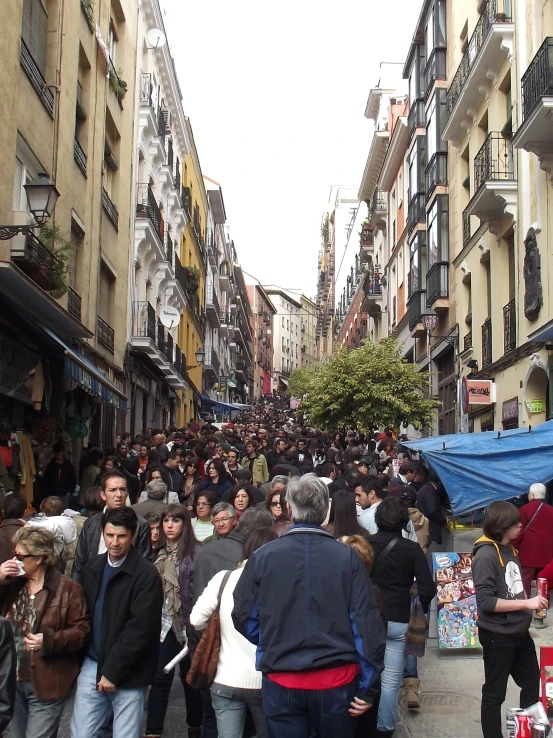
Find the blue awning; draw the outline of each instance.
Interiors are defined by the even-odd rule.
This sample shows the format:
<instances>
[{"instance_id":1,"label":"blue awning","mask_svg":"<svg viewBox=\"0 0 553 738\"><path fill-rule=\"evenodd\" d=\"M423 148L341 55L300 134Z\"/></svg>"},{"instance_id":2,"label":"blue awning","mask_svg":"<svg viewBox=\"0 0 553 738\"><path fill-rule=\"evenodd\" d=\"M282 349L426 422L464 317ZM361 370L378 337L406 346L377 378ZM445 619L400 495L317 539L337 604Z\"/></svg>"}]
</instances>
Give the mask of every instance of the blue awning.
<instances>
[{"instance_id":1,"label":"blue awning","mask_svg":"<svg viewBox=\"0 0 553 738\"><path fill-rule=\"evenodd\" d=\"M122 412L127 412L127 397L120 389L101 373L99 369L82 354L63 340L47 327L42 325L41 329L64 349L65 357L64 375L78 383L84 389L94 396L100 397L105 402L112 405Z\"/></svg>"},{"instance_id":2,"label":"blue awning","mask_svg":"<svg viewBox=\"0 0 553 738\"><path fill-rule=\"evenodd\" d=\"M201 395L200 398L202 406L207 406L215 412L226 413L232 411L237 412L241 411L241 408L232 404L220 401L214 400L211 398Z\"/></svg>"},{"instance_id":3,"label":"blue awning","mask_svg":"<svg viewBox=\"0 0 553 738\"><path fill-rule=\"evenodd\" d=\"M483 508L494 500L509 500L528 492L530 484L537 482L546 483L553 480L553 421L548 421L537 426L503 431L455 434L403 442L400 446L419 453L430 468L434 470L442 482L448 495L453 513L458 515Z\"/></svg>"}]
</instances>

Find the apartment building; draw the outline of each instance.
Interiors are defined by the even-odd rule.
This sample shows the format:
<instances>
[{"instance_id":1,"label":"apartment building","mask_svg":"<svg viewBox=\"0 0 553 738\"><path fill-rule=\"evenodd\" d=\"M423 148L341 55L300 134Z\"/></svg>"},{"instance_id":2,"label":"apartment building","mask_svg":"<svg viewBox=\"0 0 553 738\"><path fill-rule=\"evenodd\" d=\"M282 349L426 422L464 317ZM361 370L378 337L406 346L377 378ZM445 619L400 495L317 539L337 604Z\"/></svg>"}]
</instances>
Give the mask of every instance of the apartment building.
<instances>
[{"instance_id":1,"label":"apartment building","mask_svg":"<svg viewBox=\"0 0 553 738\"><path fill-rule=\"evenodd\" d=\"M251 278L247 279L247 290L252 312L254 374L253 393L255 399L263 395L271 394L272 390L273 358L273 324L276 308L262 286Z\"/></svg>"},{"instance_id":2,"label":"apartment building","mask_svg":"<svg viewBox=\"0 0 553 738\"><path fill-rule=\"evenodd\" d=\"M233 401L244 404L250 404L253 398L254 372L254 344L252 311L244 273L238 259L234 244L232 244L233 274L233 280L235 293L234 302L231 306L231 314L233 318L234 339L231 344L234 374Z\"/></svg>"},{"instance_id":3,"label":"apartment building","mask_svg":"<svg viewBox=\"0 0 553 738\"><path fill-rule=\"evenodd\" d=\"M273 374L274 382L272 388L282 392L287 390L289 377L292 371L301 366L301 315L302 307L299 297L293 296L283 289L275 285L265 285L264 290L270 298L276 310L273 320Z\"/></svg>"},{"instance_id":4,"label":"apartment building","mask_svg":"<svg viewBox=\"0 0 553 738\"><path fill-rule=\"evenodd\" d=\"M466 382L484 381L489 388L489 405L465 404L463 422L466 430L498 430L536 424L553 417L550 385L552 322L553 307L547 286L551 280L553 231L551 175L551 111L553 104L553 2L490 0L474 5L455 5L452 12L448 64L451 72L443 110L443 137L450 143L450 189L456 205L450 231L454 236L453 264L461 346L462 374Z\"/></svg>"},{"instance_id":5,"label":"apartment building","mask_svg":"<svg viewBox=\"0 0 553 738\"><path fill-rule=\"evenodd\" d=\"M300 295L301 315L301 349L301 362L300 366L303 368L311 368L319 359L317 351L316 331L317 325L317 315L315 301L302 294Z\"/></svg>"},{"instance_id":6,"label":"apartment building","mask_svg":"<svg viewBox=\"0 0 553 738\"><path fill-rule=\"evenodd\" d=\"M138 8L132 0L70 3L63 0L25 0L19 3L3 3L0 8L3 59L0 157L4 174L0 188L0 220L3 226L20 226L20 232L2 229L0 244L0 287L4 304L1 329L7 347L13 344L26 358L15 371L5 351L0 361L5 379L0 387L1 415L9 421L51 442L52 434L39 433L37 426L48 422L55 431L72 426L72 433L109 446L116 430L124 428L127 405L126 377L123 369L127 338L128 285L132 172L137 20ZM34 213L44 224L38 229L25 190L44 171L59 197L48 213ZM31 395L32 376L43 377L53 393Z\"/></svg>"},{"instance_id":7,"label":"apartment building","mask_svg":"<svg viewBox=\"0 0 553 738\"><path fill-rule=\"evenodd\" d=\"M179 340L179 326L184 317L189 299L189 280L180 258L183 233L187 222L182 181L183 163L190 150L189 132L185 119L179 86L167 37L159 0L143 0L138 27L138 58L136 79L135 138L132 224L134 237L131 251L129 373L132 400L129 427L133 434L141 432L148 427L169 427L177 421L178 393L188 389L187 372L187 357L183 345ZM161 43L155 33L163 34Z\"/></svg>"}]
</instances>

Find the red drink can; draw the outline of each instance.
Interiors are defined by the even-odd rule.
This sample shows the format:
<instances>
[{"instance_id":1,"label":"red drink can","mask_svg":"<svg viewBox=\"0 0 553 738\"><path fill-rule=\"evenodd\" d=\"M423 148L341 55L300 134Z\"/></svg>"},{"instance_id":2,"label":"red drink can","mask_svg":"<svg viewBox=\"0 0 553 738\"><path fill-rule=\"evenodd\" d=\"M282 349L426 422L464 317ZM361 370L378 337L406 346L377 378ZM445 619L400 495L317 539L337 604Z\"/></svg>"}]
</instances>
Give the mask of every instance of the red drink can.
<instances>
[{"instance_id":1,"label":"red drink can","mask_svg":"<svg viewBox=\"0 0 553 738\"><path fill-rule=\"evenodd\" d=\"M523 711L516 714L515 718L517 723L517 732L515 738L532 738L532 728L533 720L532 716L528 713Z\"/></svg>"},{"instance_id":2,"label":"red drink can","mask_svg":"<svg viewBox=\"0 0 553 738\"><path fill-rule=\"evenodd\" d=\"M537 595L548 599L548 584L546 578L537 578ZM547 608L536 610L536 617L541 618L545 618L547 615Z\"/></svg>"},{"instance_id":3,"label":"red drink can","mask_svg":"<svg viewBox=\"0 0 553 738\"><path fill-rule=\"evenodd\" d=\"M507 711L506 716L507 738L518 738L518 723L517 719L517 715L525 712L522 708L508 708Z\"/></svg>"}]
</instances>

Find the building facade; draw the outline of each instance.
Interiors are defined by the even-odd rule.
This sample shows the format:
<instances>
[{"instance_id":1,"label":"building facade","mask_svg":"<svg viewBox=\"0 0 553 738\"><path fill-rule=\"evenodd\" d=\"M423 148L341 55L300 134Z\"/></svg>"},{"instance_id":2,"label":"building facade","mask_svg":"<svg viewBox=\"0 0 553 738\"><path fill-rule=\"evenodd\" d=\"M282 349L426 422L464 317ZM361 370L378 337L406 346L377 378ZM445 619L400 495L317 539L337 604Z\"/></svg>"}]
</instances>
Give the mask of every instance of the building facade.
<instances>
[{"instance_id":1,"label":"building facade","mask_svg":"<svg viewBox=\"0 0 553 738\"><path fill-rule=\"evenodd\" d=\"M288 386L288 380L292 371L301 366L301 313L302 307L299 298L293 297L283 289L274 285L268 285L263 288L269 296L276 310L273 320L273 375L274 379L273 388L279 391L285 391Z\"/></svg>"},{"instance_id":2,"label":"building facade","mask_svg":"<svg viewBox=\"0 0 553 738\"><path fill-rule=\"evenodd\" d=\"M248 295L252 311L252 321L254 372L253 394L255 399L272 393L273 361L273 322L276 309L262 286L250 279L247 284Z\"/></svg>"},{"instance_id":3,"label":"building facade","mask_svg":"<svg viewBox=\"0 0 553 738\"><path fill-rule=\"evenodd\" d=\"M299 297L301 308L301 349L301 362L300 366L303 368L311 368L319 359L318 357L316 335L317 325L317 315L315 302L303 294Z\"/></svg>"},{"instance_id":4,"label":"building facade","mask_svg":"<svg viewBox=\"0 0 553 738\"><path fill-rule=\"evenodd\" d=\"M244 274L238 259L234 244L232 244L234 295L234 301L231 305L231 314L233 318L234 339L231 343L233 358L234 382L232 401L244 404L250 404L253 398L254 370L254 347L252 309L249 298Z\"/></svg>"}]
</instances>

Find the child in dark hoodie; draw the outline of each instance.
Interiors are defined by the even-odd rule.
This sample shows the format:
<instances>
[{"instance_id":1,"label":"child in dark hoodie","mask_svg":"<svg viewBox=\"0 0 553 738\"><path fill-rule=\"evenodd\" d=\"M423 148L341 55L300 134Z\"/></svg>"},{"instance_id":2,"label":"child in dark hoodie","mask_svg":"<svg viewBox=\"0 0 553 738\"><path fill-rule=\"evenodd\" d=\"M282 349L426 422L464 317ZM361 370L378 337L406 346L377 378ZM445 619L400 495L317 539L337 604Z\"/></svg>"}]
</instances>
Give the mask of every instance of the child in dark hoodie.
<instances>
[{"instance_id":1,"label":"child in dark hoodie","mask_svg":"<svg viewBox=\"0 0 553 738\"><path fill-rule=\"evenodd\" d=\"M484 738L502 738L501 707L505 699L508 679L510 675L521 689L520 698L520 707L525 709L539 700L539 670L534 643L529 631L532 616L531 611L548 606L547 599L538 596L531 599L526 599L518 556L511 542L520 532L521 525L519 512L515 506L505 501L492 502L486 509L483 524L483 536L475 544L472 568L477 600L479 637L483 650L485 681L482 691L481 721Z\"/></svg>"}]
</instances>

